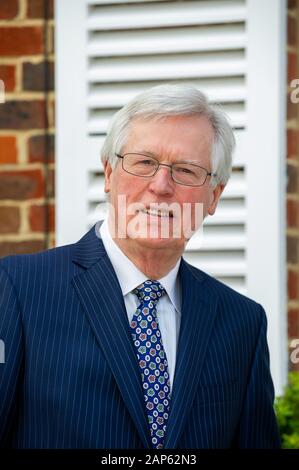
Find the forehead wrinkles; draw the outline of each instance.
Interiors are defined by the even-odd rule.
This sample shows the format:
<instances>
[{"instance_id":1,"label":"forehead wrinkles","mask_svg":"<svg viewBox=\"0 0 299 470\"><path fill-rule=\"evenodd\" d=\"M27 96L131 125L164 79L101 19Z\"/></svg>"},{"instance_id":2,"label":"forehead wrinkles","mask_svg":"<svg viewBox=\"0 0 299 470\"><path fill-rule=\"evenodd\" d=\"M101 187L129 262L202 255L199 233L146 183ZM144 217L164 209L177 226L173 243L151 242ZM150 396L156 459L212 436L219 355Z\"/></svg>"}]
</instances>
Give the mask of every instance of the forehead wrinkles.
<instances>
[{"instance_id":1,"label":"forehead wrinkles","mask_svg":"<svg viewBox=\"0 0 299 470\"><path fill-rule=\"evenodd\" d=\"M122 149L122 153L132 152L136 152L155 157L159 160L163 159L170 160L189 160L197 163L198 157L208 157L210 160L214 137L214 130L212 125L208 119L204 116L158 116L155 118L134 117L127 128L127 137ZM146 132L147 125L156 124L162 123L150 133ZM172 134L168 142L167 137L168 133ZM167 123L163 129L163 121ZM140 125L143 126L140 130Z\"/></svg>"}]
</instances>

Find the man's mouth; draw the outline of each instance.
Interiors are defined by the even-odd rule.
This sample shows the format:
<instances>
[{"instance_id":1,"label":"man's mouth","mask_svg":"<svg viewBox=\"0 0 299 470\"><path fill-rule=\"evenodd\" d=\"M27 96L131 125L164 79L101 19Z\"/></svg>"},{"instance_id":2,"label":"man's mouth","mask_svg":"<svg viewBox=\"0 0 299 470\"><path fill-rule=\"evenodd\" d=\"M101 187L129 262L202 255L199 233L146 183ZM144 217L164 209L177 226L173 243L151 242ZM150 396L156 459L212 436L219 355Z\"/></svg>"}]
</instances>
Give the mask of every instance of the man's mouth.
<instances>
[{"instance_id":1,"label":"man's mouth","mask_svg":"<svg viewBox=\"0 0 299 470\"><path fill-rule=\"evenodd\" d=\"M153 209L149 209L142 209L137 212L139 212L152 216L159 217L164 218L162 217L169 218L173 218L173 214L172 211L166 212L168 211Z\"/></svg>"}]
</instances>

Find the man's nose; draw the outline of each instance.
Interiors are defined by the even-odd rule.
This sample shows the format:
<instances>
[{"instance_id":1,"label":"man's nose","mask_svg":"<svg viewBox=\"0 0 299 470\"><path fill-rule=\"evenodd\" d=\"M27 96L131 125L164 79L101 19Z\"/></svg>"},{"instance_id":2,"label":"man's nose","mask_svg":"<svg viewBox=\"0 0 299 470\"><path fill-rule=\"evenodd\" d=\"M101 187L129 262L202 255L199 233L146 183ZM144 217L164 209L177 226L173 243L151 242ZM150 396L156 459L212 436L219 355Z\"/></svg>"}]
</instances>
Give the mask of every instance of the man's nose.
<instances>
[{"instance_id":1,"label":"man's nose","mask_svg":"<svg viewBox=\"0 0 299 470\"><path fill-rule=\"evenodd\" d=\"M156 173L151 179L150 184L150 189L156 192L170 194L174 191L174 182L171 175L171 169L169 166L162 164L159 168Z\"/></svg>"}]
</instances>

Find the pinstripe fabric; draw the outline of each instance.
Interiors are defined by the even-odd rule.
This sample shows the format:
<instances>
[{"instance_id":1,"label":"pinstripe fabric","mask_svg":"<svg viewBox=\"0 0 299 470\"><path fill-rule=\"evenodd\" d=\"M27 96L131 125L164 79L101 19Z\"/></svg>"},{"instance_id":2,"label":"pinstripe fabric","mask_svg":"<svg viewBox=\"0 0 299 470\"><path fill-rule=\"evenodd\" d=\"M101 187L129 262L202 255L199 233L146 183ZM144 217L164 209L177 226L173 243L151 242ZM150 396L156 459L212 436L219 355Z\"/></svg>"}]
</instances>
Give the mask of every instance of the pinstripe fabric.
<instances>
[{"instance_id":1,"label":"pinstripe fabric","mask_svg":"<svg viewBox=\"0 0 299 470\"><path fill-rule=\"evenodd\" d=\"M29 448L149 448L151 444L147 423L140 375L122 295L116 276L101 242L92 228L78 243L36 254L8 257L0 260L0 337L5 343L6 363L0 365L0 443L2 447ZM266 337L266 318L262 307L220 283L182 260L180 268L183 304L181 325L170 413L165 440L165 448L274 448L280 446L273 408L273 387L269 371Z\"/></svg>"}]
</instances>

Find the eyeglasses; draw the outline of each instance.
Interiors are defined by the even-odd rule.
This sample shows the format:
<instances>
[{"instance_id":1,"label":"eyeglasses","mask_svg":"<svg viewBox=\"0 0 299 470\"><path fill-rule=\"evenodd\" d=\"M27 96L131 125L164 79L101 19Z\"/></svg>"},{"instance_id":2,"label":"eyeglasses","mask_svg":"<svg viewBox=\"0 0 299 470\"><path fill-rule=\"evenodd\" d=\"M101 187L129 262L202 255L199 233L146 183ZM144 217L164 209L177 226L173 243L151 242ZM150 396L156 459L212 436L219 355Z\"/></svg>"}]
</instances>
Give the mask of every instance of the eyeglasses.
<instances>
[{"instance_id":1,"label":"eyeglasses","mask_svg":"<svg viewBox=\"0 0 299 470\"><path fill-rule=\"evenodd\" d=\"M123 155L115 154L118 158L122 159L122 166L123 170L132 175L143 177L151 177L156 174L160 166L165 166L170 168L171 177L176 183L188 186L200 186L204 185L208 176L216 177L217 175L196 164L184 162L179 162L169 165L160 163L157 159L150 156L137 153L127 153Z\"/></svg>"}]
</instances>

